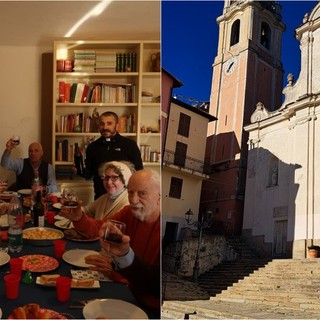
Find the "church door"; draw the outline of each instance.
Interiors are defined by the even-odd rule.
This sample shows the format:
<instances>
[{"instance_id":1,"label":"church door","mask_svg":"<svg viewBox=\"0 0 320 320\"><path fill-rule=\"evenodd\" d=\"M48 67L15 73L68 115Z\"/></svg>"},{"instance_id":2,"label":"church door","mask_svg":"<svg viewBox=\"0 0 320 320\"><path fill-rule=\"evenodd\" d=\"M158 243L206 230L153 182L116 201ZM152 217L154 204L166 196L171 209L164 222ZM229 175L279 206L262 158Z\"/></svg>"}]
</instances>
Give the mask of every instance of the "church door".
<instances>
[{"instance_id":1,"label":"church door","mask_svg":"<svg viewBox=\"0 0 320 320\"><path fill-rule=\"evenodd\" d=\"M273 257L276 258L282 258L286 257L286 253L287 235L287 220L282 220L278 221L274 221L274 231L273 252Z\"/></svg>"}]
</instances>

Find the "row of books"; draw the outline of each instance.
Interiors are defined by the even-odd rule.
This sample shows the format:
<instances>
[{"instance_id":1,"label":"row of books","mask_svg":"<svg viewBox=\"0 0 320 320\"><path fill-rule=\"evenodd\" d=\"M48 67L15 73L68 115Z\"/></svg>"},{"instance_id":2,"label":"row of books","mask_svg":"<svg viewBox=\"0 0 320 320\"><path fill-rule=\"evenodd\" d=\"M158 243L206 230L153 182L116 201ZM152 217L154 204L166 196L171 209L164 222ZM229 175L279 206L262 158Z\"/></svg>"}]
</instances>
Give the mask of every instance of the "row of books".
<instances>
[{"instance_id":1,"label":"row of books","mask_svg":"<svg viewBox=\"0 0 320 320\"><path fill-rule=\"evenodd\" d=\"M95 72L100 73L107 72L137 72L137 56L135 52L123 53L119 53L106 51L86 50L74 50L74 56L73 71L78 72Z\"/></svg>"},{"instance_id":2,"label":"row of books","mask_svg":"<svg viewBox=\"0 0 320 320\"><path fill-rule=\"evenodd\" d=\"M140 145L140 149L141 157L143 162L159 162L160 160L160 152L152 151L150 145Z\"/></svg>"},{"instance_id":3,"label":"row of books","mask_svg":"<svg viewBox=\"0 0 320 320\"><path fill-rule=\"evenodd\" d=\"M94 83L92 84L80 83L71 83L63 81L59 81L58 86L58 102L63 103L130 103L136 101L136 88L135 84L121 84L123 85L116 84Z\"/></svg>"},{"instance_id":4,"label":"row of books","mask_svg":"<svg viewBox=\"0 0 320 320\"><path fill-rule=\"evenodd\" d=\"M61 115L57 115L56 118L56 132L60 133L75 132L79 132L79 133L83 132L87 133L91 132L93 133L98 132L98 126L97 119L94 118L90 116L86 116L85 117L83 113L72 113L74 114Z\"/></svg>"},{"instance_id":5,"label":"row of books","mask_svg":"<svg viewBox=\"0 0 320 320\"><path fill-rule=\"evenodd\" d=\"M56 132L61 133L75 132L82 133L94 133L99 132L98 124L97 119L89 115L85 116L82 112L80 113L75 113L64 115L57 115L56 122ZM136 132L136 116L133 114L125 114L119 117L119 133L132 133Z\"/></svg>"},{"instance_id":6,"label":"row of books","mask_svg":"<svg viewBox=\"0 0 320 320\"><path fill-rule=\"evenodd\" d=\"M74 151L75 147L74 144L69 144L69 141L66 139L62 140L56 140L56 161L64 161L73 162L74 160Z\"/></svg>"}]
</instances>

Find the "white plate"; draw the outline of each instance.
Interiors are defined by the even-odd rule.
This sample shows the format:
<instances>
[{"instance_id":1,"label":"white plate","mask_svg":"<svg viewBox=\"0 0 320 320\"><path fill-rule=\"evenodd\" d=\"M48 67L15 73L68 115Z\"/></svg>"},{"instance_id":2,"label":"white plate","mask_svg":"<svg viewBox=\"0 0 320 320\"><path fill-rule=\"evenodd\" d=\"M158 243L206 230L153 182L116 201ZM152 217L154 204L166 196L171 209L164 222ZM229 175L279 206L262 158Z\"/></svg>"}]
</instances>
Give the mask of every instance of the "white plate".
<instances>
[{"instance_id":1,"label":"white plate","mask_svg":"<svg viewBox=\"0 0 320 320\"><path fill-rule=\"evenodd\" d=\"M0 218L0 228L4 228L9 227L8 222L8 214L3 214L5 215L1 215Z\"/></svg>"},{"instance_id":2,"label":"white plate","mask_svg":"<svg viewBox=\"0 0 320 320\"><path fill-rule=\"evenodd\" d=\"M63 229L72 229L74 227L72 222L70 220L66 219L62 219L58 220L53 224L57 227ZM70 225L69 223L70 221Z\"/></svg>"},{"instance_id":3,"label":"white plate","mask_svg":"<svg viewBox=\"0 0 320 320\"><path fill-rule=\"evenodd\" d=\"M74 249L67 251L64 253L62 257L64 261L72 265L80 267L89 267L90 265L85 263L85 260L84 260L86 256L94 254L99 254L99 252L91 250L77 249Z\"/></svg>"},{"instance_id":4,"label":"white plate","mask_svg":"<svg viewBox=\"0 0 320 320\"><path fill-rule=\"evenodd\" d=\"M31 193L31 189L21 189L17 191L19 194L26 195L30 195Z\"/></svg>"},{"instance_id":5,"label":"white plate","mask_svg":"<svg viewBox=\"0 0 320 320\"><path fill-rule=\"evenodd\" d=\"M60 210L62 205L60 204L62 203L54 203L53 206L55 208L59 210Z\"/></svg>"},{"instance_id":6,"label":"white plate","mask_svg":"<svg viewBox=\"0 0 320 320\"><path fill-rule=\"evenodd\" d=\"M7 253L3 252L0 252L0 266L1 266L9 262L10 258L10 257Z\"/></svg>"},{"instance_id":7,"label":"white plate","mask_svg":"<svg viewBox=\"0 0 320 320\"><path fill-rule=\"evenodd\" d=\"M67 218L62 216L58 214L59 215L55 215L54 219L57 220L69 220Z\"/></svg>"},{"instance_id":8,"label":"white plate","mask_svg":"<svg viewBox=\"0 0 320 320\"><path fill-rule=\"evenodd\" d=\"M99 281L95 280L93 285L89 287L87 286L73 286L72 284L71 288L82 289L95 289L100 288L100 284ZM36 284L44 286L54 287L56 285L52 284L47 284L42 282L40 277L37 277L36 280Z\"/></svg>"},{"instance_id":9,"label":"white plate","mask_svg":"<svg viewBox=\"0 0 320 320\"><path fill-rule=\"evenodd\" d=\"M143 310L136 306L132 304L125 301L113 299L102 299L98 300L94 300L87 303L83 309L83 315L85 319L99 319L97 318L106 319L148 319L147 314Z\"/></svg>"}]
</instances>

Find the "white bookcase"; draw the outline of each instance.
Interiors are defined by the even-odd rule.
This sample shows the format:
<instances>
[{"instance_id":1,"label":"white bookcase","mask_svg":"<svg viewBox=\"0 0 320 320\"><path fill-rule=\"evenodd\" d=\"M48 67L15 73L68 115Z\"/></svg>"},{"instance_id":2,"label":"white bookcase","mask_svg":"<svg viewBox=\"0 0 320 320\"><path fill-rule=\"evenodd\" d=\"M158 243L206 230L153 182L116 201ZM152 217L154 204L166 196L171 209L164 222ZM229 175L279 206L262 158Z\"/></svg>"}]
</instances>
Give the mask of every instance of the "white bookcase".
<instances>
[{"instance_id":1,"label":"white bookcase","mask_svg":"<svg viewBox=\"0 0 320 320\"><path fill-rule=\"evenodd\" d=\"M99 114L107 111L115 111L122 120L127 116L134 117L134 124L130 132L120 132L120 134L136 141L142 152L142 158L145 166L160 170L160 72L152 71L152 56L160 51L160 41L85 41L67 40L67 41L54 41L53 101L52 163L56 171L58 178L63 176L62 172L72 166L73 160L72 148L76 142L83 148L90 139L95 139L100 136L99 132L90 131L86 125L90 121L86 119L92 115L95 107ZM92 52L100 56L106 56L113 62L115 55L118 62L124 57L130 62L135 61L136 68L131 64L127 70L121 71L109 61L106 65L115 69L99 72L94 68L83 66L87 63L80 60L91 59ZM77 102L69 102L67 85L75 84L82 89L84 84L92 88L102 86L105 93L102 100L93 100L88 93L84 95L86 102L80 102L79 91ZM130 88L127 95L129 101L119 102L105 98L110 87L115 88L119 91ZM73 71L74 65L79 69L80 64L80 70ZM133 102L129 99L133 95ZM67 150L68 156L64 155ZM75 52L77 62L75 63ZM62 91L64 95L60 97ZM91 65L95 62L90 61ZM66 121L67 125L63 125Z\"/></svg>"}]
</instances>

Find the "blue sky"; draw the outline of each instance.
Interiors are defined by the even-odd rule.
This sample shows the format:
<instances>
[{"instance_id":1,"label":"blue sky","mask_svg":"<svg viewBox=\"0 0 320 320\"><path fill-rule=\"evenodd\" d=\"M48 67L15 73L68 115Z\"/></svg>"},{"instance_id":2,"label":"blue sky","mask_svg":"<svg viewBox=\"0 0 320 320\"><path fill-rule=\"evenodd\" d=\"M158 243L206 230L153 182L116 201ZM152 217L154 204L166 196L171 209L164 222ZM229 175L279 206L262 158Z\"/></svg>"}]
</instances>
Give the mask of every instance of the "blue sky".
<instances>
[{"instance_id":1,"label":"blue sky","mask_svg":"<svg viewBox=\"0 0 320 320\"><path fill-rule=\"evenodd\" d=\"M222 14L223 6L223 1L172 1L164 0L162 4L162 66L179 80L183 82L184 86L174 91L174 93L197 100L206 101L210 101L210 93L212 77L212 64L217 53L218 33L218 26L215 19ZM295 28L302 24L302 20L305 13L310 13L312 9L318 1L279 1L282 6L282 19L286 26L286 30L283 35L282 44L282 59L284 70L284 80L289 73L293 73L297 80L300 70L300 54L299 43L294 36Z\"/></svg>"}]
</instances>

